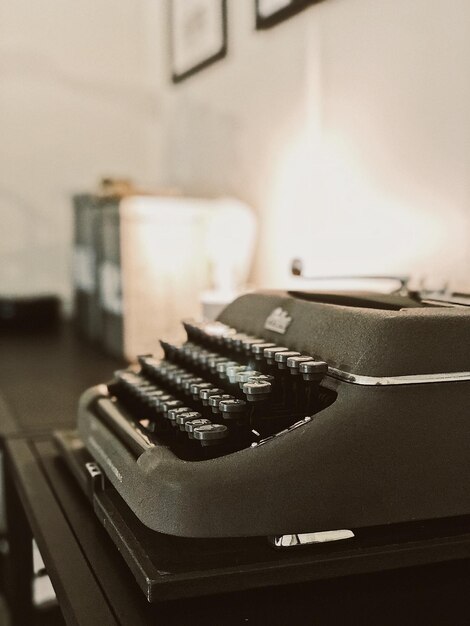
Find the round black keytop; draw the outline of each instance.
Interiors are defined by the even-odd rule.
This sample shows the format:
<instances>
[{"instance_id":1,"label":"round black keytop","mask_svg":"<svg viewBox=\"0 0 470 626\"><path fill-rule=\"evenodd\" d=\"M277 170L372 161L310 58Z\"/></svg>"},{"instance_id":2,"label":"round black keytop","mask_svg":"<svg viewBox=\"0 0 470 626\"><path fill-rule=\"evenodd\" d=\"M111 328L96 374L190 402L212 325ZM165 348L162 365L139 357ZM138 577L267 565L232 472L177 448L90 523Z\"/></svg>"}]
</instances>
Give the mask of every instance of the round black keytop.
<instances>
[{"instance_id":1,"label":"round black keytop","mask_svg":"<svg viewBox=\"0 0 470 626\"><path fill-rule=\"evenodd\" d=\"M206 362L210 352L202 348L197 351L192 352L192 359L194 363L195 364L201 366Z\"/></svg>"},{"instance_id":2,"label":"round black keytop","mask_svg":"<svg viewBox=\"0 0 470 626\"><path fill-rule=\"evenodd\" d=\"M204 351L206 352L200 354L199 361L200 366L203 368L208 369L210 364L211 360L220 356L216 353L208 351Z\"/></svg>"},{"instance_id":3,"label":"round black keytop","mask_svg":"<svg viewBox=\"0 0 470 626\"><path fill-rule=\"evenodd\" d=\"M190 439L194 439L194 429L202 426L211 424L210 420L203 418L199 418L187 421L184 425L184 429L187 433Z\"/></svg>"},{"instance_id":4,"label":"round black keytop","mask_svg":"<svg viewBox=\"0 0 470 626\"><path fill-rule=\"evenodd\" d=\"M290 371L291 374L295 375L299 375L299 368L301 363L307 362L312 360L312 358L308 356L304 355L300 355L298 356L292 356L287 359L287 367Z\"/></svg>"},{"instance_id":5,"label":"round black keytop","mask_svg":"<svg viewBox=\"0 0 470 626\"><path fill-rule=\"evenodd\" d=\"M275 359L275 355L281 352L286 352L290 350L286 347L279 346L275 346L273 347L269 347L264 349L263 354L268 364L273 364Z\"/></svg>"},{"instance_id":6,"label":"round black keytop","mask_svg":"<svg viewBox=\"0 0 470 626\"><path fill-rule=\"evenodd\" d=\"M165 416L168 412L170 409L174 409L183 407L183 402L174 398L170 399L172 400L165 401L161 403L160 409L161 413Z\"/></svg>"},{"instance_id":7,"label":"round black keytop","mask_svg":"<svg viewBox=\"0 0 470 626\"><path fill-rule=\"evenodd\" d=\"M207 360L207 365L211 373L215 373L217 370L217 366L221 363L229 361L226 357L222 357L218 355L217 356L211 357Z\"/></svg>"},{"instance_id":8,"label":"round black keytop","mask_svg":"<svg viewBox=\"0 0 470 626\"><path fill-rule=\"evenodd\" d=\"M166 381L170 383L174 384L177 377L182 374L187 372L181 368L176 368L178 369L170 370L166 375Z\"/></svg>"},{"instance_id":9,"label":"round black keytop","mask_svg":"<svg viewBox=\"0 0 470 626\"><path fill-rule=\"evenodd\" d=\"M233 384L237 382L237 377L240 373L252 369L245 365L237 365L235 366L231 366L227 368L226 372L229 382Z\"/></svg>"},{"instance_id":10,"label":"round black keytop","mask_svg":"<svg viewBox=\"0 0 470 626\"><path fill-rule=\"evenodd\" d=\"M241 364L240 363L233 361L225 360L227 361L221 362L218 364L216 369L218 374L219 374L220 378L224 379L228 377L227 374L227 369L231 367L239 366Z\"/></svg>"},{"instance_id":11,"label":"round black keytop","mask_svg":"<svg viewBox=\"0 0 470 626\"><path fill-rule=\"evenodd\" d=\"M242 341L242 348L247 354L251 354L252 349L254 345L258 345L266 342L265 341L265 340L260 338L254 337L247 337L246 339Z\"/></svg>"},{"instance_id":12,"label":"round black keytop","mask_svg":"<svg viewBox=\"0 0 470 626\"><path fill-rule=\"evenodd\" d=\"M235 399L223 400L219 403L218 407L220 412L222 413L222 417L227 420L238 419L246 413L247 403L243 400L233 398Z\"/></svg>"},{"instance_id":13,"label":"round black keytop","mask_svg":"<svg viewBox=\"0 0 470 626\"><path fill-rule=\"evenodd\" d=\"M146 396L154 392L159 390L159 387L155 385L151 384L147 385L139 385L135 388L135 392L138 397L144 400Z\"/></svg>"},{"instance_id":14,"label":"round black keytop","mask_svg":"<svg viewBox=\"0 0 470 626\"><path fill-rule=\"evenodd\" d=\"M152 405L155 409L157 413L159 413L163 412L163 404L166 402L170 401L175 400L174 396L168 394L166 395L160 396L156 398L155 399L152 403Z\"/></svg>"},{"instance_id":15,"label":"round black keytop","mask_svg":"<svg viewBox=\"0 0 470 626\"><path fill-rule=\"evenodd\" d=\"M194 429L193 432L194 438L201 442L202 446L206 446L215 444L219 443L228 436L229 432L227 426L219 424L215 424L211 423L206 425L200 426Z\"/></svg>"},{"instance_id":16,"label":"round black keytop","mask_svg":"<svg viewBox=\"0 0 470 626\"><path fill-rule=\"evenodd\" d=\"M200 392L205 389L213 388L213 384L208 382L201 382L199 383L194 383L190 385L190 391L194 399L199 399L200 395Z\"/></svg>"},{"instance_id":17,"label":"round black keytop","mask_svg":"<svg viewBox=\"0 0 470 626\"><path fill-rule=\"evenodd\" d=\"M213 387L209 387L211 388L206 388L201 390L199 396L204 406L208 406L210 397L216 395L220 395L224 393L224 390L219 388Z\"/></svg>"},{"instance_id":18,"label":"round black keytop","mask_svg":"<svg viewBox=\"0 0 470 626\"><path fill-rule=\"evenodd\" d=\"M328 366L326 362L322 361L311 360L300 364L299 371L303 375L304 380L315 381L321 381L323 377L327 374L328 370Z\"/></svg>"},{"instance_id":19,"label":"round black keytop","mask_svg":"<svg viewBox=\"0 0 470 626\"><path fill-rule=\"evenodd\" d=\"M169 409L166 415L166 418L174 425L176 425L176 418L180 415L187 413L192 412L192 409L188 407L178 407L180 408L175 408Z\"/></svg>"},{"instance_id":20,"label":"round black keytop","mask_svg":"<svg viewBox=\"0 0 470 626\"><path fill-rule=\"evenodd\" d=\"M193 376L193 377L185 379L182 383L182 388L184 392L190 394L190 389L192 384L201 383L207 382L202 379L202 378Z\"/></svg>"},{"instance_id":21,"label":"round black keytop","mask_svg":"<svg viewBox=\"0 0 470 626\"><path fill-rule=\"evenodd\" d=\"M263 360L264 358L264 350L269 348L273 348L276 347L276 344L267 342L262 342L264 343L253 343L251 346L251 352L254 356L256 360Z\"/></svg>"},{"instance_id":22,"label":"round black keytop","mask_svg":"<svg viewBox=\"0 0 470 626\"><path fill-rule=\"evenodd\" d=\"M159 368L154 371L154 375L163 378L171 371L179 368L176 364L175 364L164 361L162 361Z\"/></svg>"},{"instance_id":23,"label":"round black keytop","mask_svg":"<svg viewBox=\"0 0 470 626\"><path fill-rule=\"evenodd\" d=\"M259 380L258 378L254 378L246 382L243 386L243 391L249 401L261 401L266 399L269 395L272 390L272 386L271 382L267 381Z\"/></svg>"},{"instance_id":24,"label":"round black keytop","mask_svg":"<svg viewBox=\"0 0 470 626\"><path fill-rule=\"evenodd\" d=\"M279 369L287 369L287 359L296 356L301 356L299 352L293 351L283 351L285 352L280 352L276 353L274 359Z\"/></svg>"},{"instance_id":25,"label":"round black keytop","mask_svg":"<svg viewBox=\"0 0 470 626\"><path fill-rule=\"evenodd\" d=\"M243 384L249 380L249 379L262 375L261 372L255 370L249 369L239 371L236 375L236 382L239 383L240 388L243 388Z\"/></svg>"},{"instance_id":26,"label":"round black keytop","mask_svg":"<svg viewBox=\"0 0 470 626\"><path fill-rule=\"evenodd\" d=\"M178 414L175 421L180 430L184 432L186 423L201 419L203 417L199 412L190 410L183 413Z\"/></svg>"},{"instance_id":27,"label":"round black keytop","mask_svg":"<svg viewBox=\"0 0 470 626\"><path fill-rule=\"evenodd\" d=\"M184 358L188 357L193 351L198 349L197 345L191 342L187 342L181 346L181 356Z\"/></svg>"},{"instance_id":28,"label":"round black keytop","mask_svg":"<svg viewBox=\"0 0 470 626\"><path fill-rule=\"evenodd\" d=\"M194 378L194 374L184 370L182 370L181 373L176 374L174 378L174 382L176 386L180 389L182 389L184 381L191 379L189 378Z\"/></svg>"},{"instance_id":29,"label":"round black keytop","mask_svg":"<svg viewBox=\"0 0 470 626\"><path fill-rule=\"evenodd\" d=\"M227 394L222 394L218 395L210 396L209 401L209 405L211 408L213 413L218 413L219 411L219 403L224 400L234 399L233 395Z\"/></svg>"}]
</instances>

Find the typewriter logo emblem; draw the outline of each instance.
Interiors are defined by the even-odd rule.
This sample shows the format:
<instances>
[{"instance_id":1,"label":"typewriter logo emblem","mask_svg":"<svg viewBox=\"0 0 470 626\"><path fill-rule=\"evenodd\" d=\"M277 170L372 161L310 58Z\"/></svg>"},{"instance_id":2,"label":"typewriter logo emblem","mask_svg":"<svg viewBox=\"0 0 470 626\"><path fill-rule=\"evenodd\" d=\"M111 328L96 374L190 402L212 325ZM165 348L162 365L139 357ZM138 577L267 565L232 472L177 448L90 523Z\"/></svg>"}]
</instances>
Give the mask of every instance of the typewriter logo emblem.
<instances>
[{"instance_id":1,"label":"typewriter logo emblem","mask_svg":"<svg viewBox=\"0 0 470 626\"><path fill-rule=\"evenodd\" d=\"M285 334L289 326L292 321L292 317L289 316L287 312L280 307L274 309L267 318L264 327L265 329L281 334Z\"/></svg>"}]
</instances>

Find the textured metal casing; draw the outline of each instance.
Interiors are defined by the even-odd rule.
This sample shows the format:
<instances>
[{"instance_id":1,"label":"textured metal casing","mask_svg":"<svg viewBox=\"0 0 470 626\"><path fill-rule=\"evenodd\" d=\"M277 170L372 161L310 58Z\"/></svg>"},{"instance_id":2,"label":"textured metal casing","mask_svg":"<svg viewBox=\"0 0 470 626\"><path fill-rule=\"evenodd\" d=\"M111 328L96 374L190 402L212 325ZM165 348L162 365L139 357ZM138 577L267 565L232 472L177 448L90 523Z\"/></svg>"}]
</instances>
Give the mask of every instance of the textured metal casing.
<instances>
[{"instance_id":1,"label":"textured metal casing","mask_svg":"<svg viewBox=\"0 0 470 626\"><path fill-rule=\"evenodd\" d=\"M142 522L158 532L190 537L227 537L287 534L382 525L408 521L470 514L470 493L467 484L470 473L470 425L469 418L470 382L367 387L329 380L338 393L335 403L314 416L313 420L262 445L210 460L191 462L178 459L168 447L158 445L135 458L101 420L94 408L96 399L107 393L102 386L86 392L79 405L79 430L84 443L128 505ZM365 375L405 375L470 369L469 345L463 340L470 327L469 310L413 309L402 311L351 309L296 300L277 294L254 294L237 299L219 318L227 324L287 346L321 356L336 366ZM263 329L265 319L274 308L281 306L293 319L284 337Z\"/></svg>"}]
</instances>

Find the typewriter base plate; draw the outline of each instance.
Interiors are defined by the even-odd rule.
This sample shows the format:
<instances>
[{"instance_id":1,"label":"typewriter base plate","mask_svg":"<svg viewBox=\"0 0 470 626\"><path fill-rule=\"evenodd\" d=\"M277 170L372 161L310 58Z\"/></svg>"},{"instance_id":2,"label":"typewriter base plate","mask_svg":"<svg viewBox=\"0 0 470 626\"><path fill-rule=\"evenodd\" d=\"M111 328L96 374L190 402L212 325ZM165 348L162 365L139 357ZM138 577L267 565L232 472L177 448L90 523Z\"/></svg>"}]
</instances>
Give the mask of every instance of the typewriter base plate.
<instances>
[{"instance_id":1,"label":"typewriter base plate","mask_svg":"<svg viewBox=\"0 0 470 626\"><path fill-rule=\"evenodd\" d=\"M99 472L75 431L63 431L55 434L55 439L65 461L93 505L96 514L134 575L149 602L185 598L354 575L470 558L470 516L354 530L355 538L346 540L315 545L283 548L273 548L265 538L209 539L190 539L160 534L145 527L135 516L116 491Z\"/></svg>"}]
</instances>

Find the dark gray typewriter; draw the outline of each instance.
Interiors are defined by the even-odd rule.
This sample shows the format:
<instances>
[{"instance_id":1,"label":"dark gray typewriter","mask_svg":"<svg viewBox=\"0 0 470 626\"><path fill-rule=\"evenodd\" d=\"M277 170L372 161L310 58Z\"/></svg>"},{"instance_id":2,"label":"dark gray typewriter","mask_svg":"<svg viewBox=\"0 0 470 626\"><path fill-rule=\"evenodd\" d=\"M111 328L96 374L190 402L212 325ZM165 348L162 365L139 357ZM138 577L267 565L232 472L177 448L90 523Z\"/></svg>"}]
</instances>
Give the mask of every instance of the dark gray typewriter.
<instances>
[{"instance_id":1,"label":"dark gray typewriter","mask_svg":"<svg viewBox=\"0 0 470 626\"><path fill-rule=\"evenodd\" d=\"M260 292L242 296L227 307L216 322L185 322L187 341L178 346L162 341L163 357L141 356L138 366L118 371L110 382L87 390L79 401L78 431L56 432L56 440L64 459L105 530L105 542L111 538L150 602L237 592L330 578L468 558L470 551L470 417L470 310L467 296L414 293L402 284L399 293Z\"/></svg>"},{"instance_id":2,"label":"dark gray typewriter","mask_svg":"<svg viewBox=\"0 0 470 626\"><path fill-rule=\"evenodd\" d=\"M142 356L137 367L117 372L111 383L86 390L80 401L78 426L82 441L110 483L141 523L156 532L187 538L269 537L273 545L296 545L326 538L349 538L361 529L470 515L470 336L470 308L456 301L425 300L416 294L264 292L243 295L227 307L216 322L184 322L188 340L178 346L162 341L164 357Z\"/></svg>"}]
</instances>

